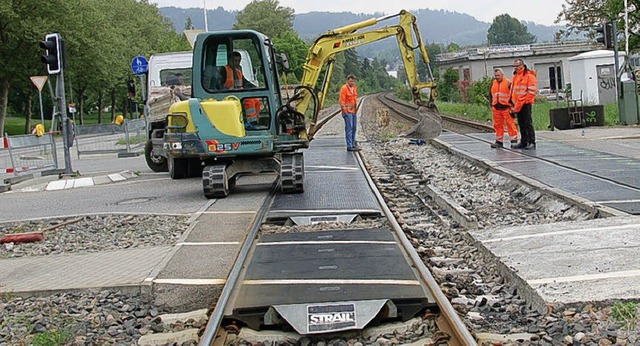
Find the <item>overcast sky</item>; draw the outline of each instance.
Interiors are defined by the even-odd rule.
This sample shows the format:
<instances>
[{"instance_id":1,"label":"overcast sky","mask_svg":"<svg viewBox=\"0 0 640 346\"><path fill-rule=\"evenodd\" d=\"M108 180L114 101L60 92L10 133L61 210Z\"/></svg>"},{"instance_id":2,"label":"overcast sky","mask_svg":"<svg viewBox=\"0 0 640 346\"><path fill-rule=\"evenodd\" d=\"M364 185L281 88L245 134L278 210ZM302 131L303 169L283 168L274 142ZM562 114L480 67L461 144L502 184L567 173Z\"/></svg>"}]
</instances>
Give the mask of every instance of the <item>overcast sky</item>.
<instances>
[{"instance_id":1,"label":"overcast sky","mask_svg":"<svg viewBox=\"0 0 640 346\"><path fill-rule=\"evenodd\" d=\"M468 14L482 21L490 23L498 15L506 13L520 20L532 21L539 24L552 25L562 8L563 0L431 0L427 1L421 0L384 1L376 0L325 0L319 1L315 0L279 0L280 5L293 8L297 14L315 11L367 13L382 12L389 14L396 13L402 9L410 10L421 9L441 9ZM186 8L203 8L205 1L209 10L220 6L228 10L242 10L250 0L150 0L150 2L157 3L159 7L166 7L170 6Z\"/></svg>"}]
</instances>

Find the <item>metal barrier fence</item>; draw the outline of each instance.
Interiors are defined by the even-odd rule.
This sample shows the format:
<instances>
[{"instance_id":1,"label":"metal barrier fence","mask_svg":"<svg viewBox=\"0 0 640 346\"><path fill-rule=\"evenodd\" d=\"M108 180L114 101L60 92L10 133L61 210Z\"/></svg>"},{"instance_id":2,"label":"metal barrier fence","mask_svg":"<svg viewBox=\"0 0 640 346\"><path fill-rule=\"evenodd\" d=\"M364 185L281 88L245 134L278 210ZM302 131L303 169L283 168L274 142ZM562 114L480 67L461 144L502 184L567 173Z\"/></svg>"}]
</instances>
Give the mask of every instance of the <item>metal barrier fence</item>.
<instances>
[{"instance_id":1,"label":"metal barrier fence","mask_svg":"<svg viewBox=\"0 0 640 346\"><path fill-rule=\"evenodd\" d=\"M5 181L11 178L17 177L38 171L51 170L57 170L58 167L56 145L53 134L46 134L40 137L33 135L5 136L0 151L0 173Z\"/></svg>"},{"instance_id":2,"label":"metal barrier fence","mask_svg":"<svg viewBox=\"0 0 640 346\"><path fill-rule=\"evenodd\" d=\"M147 139L146 124L146 119L136 119L134 120L126 120L122 125L110 124L86 125L77 125L75 128L75 142L78 158L82 155L116 153L120 157L126 157L140 155L144 150L144 145Z\"/></svg>"}]
</instances>

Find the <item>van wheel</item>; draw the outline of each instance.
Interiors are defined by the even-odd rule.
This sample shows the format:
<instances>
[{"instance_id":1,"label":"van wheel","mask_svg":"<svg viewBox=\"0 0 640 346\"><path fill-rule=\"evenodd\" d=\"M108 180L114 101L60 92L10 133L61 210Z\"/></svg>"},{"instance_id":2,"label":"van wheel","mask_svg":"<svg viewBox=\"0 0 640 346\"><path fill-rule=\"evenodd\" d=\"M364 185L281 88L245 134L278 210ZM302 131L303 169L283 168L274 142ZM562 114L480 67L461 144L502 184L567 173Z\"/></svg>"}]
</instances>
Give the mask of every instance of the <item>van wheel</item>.
<instances>
[{"instance_id":1,"label":"van wheel","mask_svg":"<svg viewBox=\"0 0 640 346\"><path fill-rule=\"evenodd\" d=\"M161 156L154 153L152 142L150 140L145 143L145 159L148 166L152 171L157 172L168 172L168 165L166 157Z\"/></svg>"}]
</instances>

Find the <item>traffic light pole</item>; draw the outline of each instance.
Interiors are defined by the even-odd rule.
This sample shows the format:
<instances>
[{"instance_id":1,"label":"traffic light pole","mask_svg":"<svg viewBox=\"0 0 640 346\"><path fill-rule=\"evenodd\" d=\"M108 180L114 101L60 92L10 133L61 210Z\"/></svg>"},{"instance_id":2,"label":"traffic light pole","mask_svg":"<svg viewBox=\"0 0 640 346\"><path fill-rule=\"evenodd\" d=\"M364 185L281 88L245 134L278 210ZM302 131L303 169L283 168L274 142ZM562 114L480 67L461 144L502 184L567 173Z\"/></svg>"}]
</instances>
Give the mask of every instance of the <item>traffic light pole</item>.
<instances>
[{"instance_id":1,"label":"traffic light pole","mask_svg":"<svg viewBox=\"0 0 640 346\"><path fill-rule=\"evenodd\" d=\"M622 94L621 75L618 50L619 49L617 37L617 25L616 20L612 20L612 34L614 53L614 59L615 79L617 98L617 102L619 115L619 119L621 119L620 113L622 110ZM627 59L629 57L624 57Z\"/></svg>"},{"instance_id":2,"label":"traffic light pole","mask_svg":"<svg viewBox=\"0 0 640 346\"><path fill-rule=\"evenodd\" d=\"M67 116L66 105L65 93L64 76L64 69L61 68L58 76L57 77L58 108L61 116L61 123L63 138L63 144L65 164L65 168L64 175L71 175L72 171L70 151L70 144L72 139L69 132L70 127L69 120Z\"/></svg>"}]
</instances>

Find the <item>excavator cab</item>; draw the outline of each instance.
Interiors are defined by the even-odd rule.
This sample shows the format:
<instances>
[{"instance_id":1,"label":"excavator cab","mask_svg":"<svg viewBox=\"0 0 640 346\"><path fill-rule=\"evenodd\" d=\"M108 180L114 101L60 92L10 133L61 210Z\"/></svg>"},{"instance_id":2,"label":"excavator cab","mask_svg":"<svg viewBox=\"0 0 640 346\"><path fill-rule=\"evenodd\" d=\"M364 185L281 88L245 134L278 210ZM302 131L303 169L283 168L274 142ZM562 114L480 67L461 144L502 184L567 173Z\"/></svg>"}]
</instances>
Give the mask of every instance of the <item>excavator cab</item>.
<instances>
[{"instance_id":1,"label":"excavator cab","mask_svg":"<svg viewBox=\"0 0 640 346\"><path fill-rule=\"evenodd\" d=\"M192 98L172 105L167 116L167 130L164 135L164 148L167 154L168 168L172 178L179 179L202 174L205 196L209 198L225 197L234 186L236 178L243 174L268 172L272 171L286 177L281 183L283 192L302 192L302 176L291 172L295 170L302 171L302 154L296 150L308 147L309 141L304 137L305 128L304 117L297 113L291 105L283 102L278 77L279 67L272 41L264 35L251 30L230 31L201 33L196 38L193 57Z\"/></svg>"}]
</instances>

